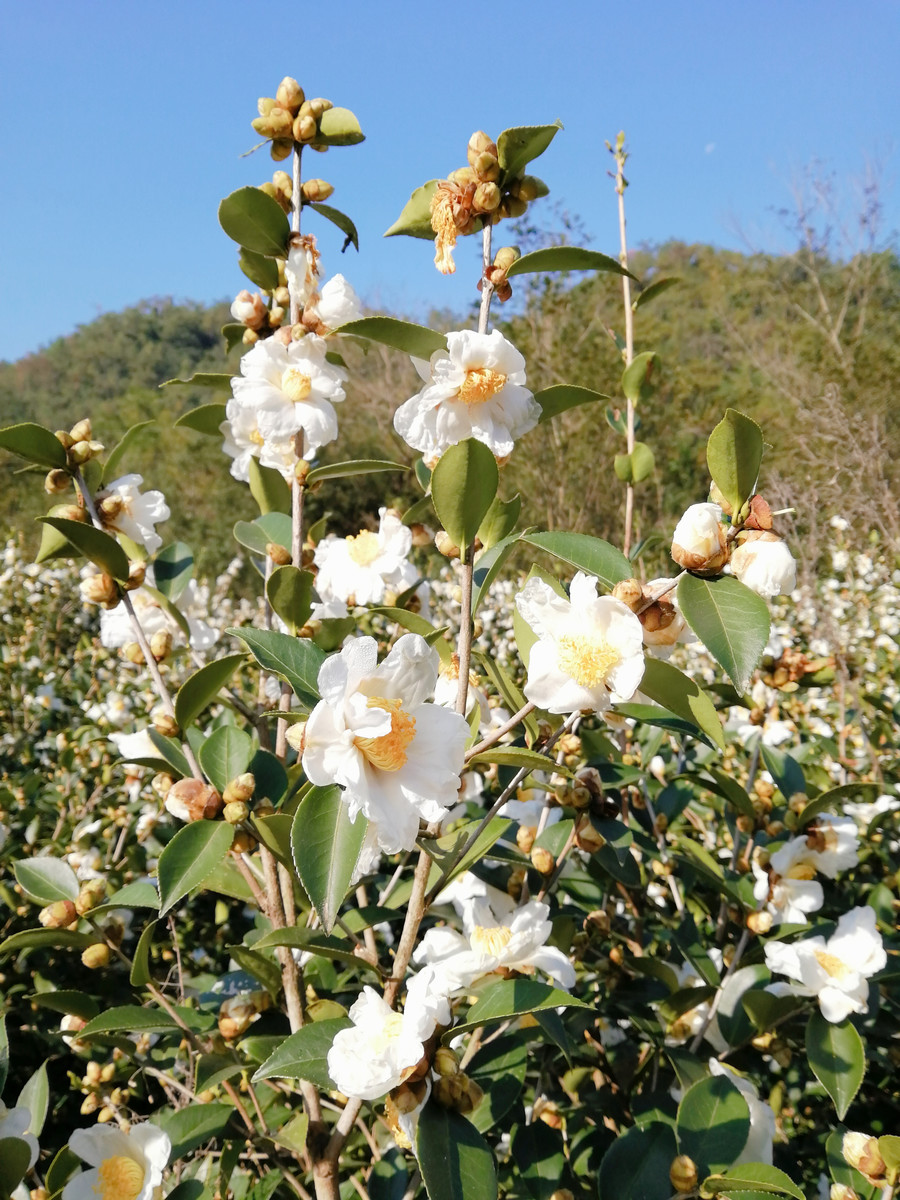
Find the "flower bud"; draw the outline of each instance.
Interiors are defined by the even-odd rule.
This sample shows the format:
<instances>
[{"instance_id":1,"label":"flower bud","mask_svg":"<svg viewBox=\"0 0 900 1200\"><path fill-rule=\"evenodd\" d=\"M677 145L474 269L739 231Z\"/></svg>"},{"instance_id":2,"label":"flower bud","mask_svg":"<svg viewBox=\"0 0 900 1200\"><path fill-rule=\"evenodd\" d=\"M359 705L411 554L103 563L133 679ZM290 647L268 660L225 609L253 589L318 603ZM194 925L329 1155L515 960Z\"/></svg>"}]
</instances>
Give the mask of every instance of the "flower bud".
<instances>
[{"instance_id":1,"label":"flower bud","mask_svg":"<svg viewBox=\"0 0 900 1200\"><path fill-rule=\"evenodd\" d=\"M285 315L285 308L274 304L269 310L268 317L270 326L277 329L282 325Z\"/></svg>"},{"instance_id":2,"label":"flower bud","mask_svg":"<svg viewBox=\"0 0 900 1200\"><path fill-rule=\"evenodd\" d=\"M222 797L214 787L200 780L186 778L178 781L171 787L165 798L165 808L178 819L188 822L213 819L221 812L223 805Z\"/></svg>"},{"instance_id":3,"label":"flower bud","mask_svg":"<svg viewBox=\"0 0 900 1200\"><path fill-rule=\"evenodd\" d=\"M110 948L104 943L94 943L86 948L81 956L81 960L84 966L89 969L96 969L104 967L110 962Z\"/></svg>"},{"instance_id":4,"label":"flower bud","mask_svg":"<svg viewBox=\"0 0 900 1200\"><path fill-rule=\"evenodd\" d=\"M486 183L495 183L499 179L500 171L499 162L495 154L485 151L475 157L474 161L470 161L470 165L479 181Z\"/></svg>"},{"instance_id":5,"label":"flower bud","mask_svg":"<svg viewBox=\"0 0 900 1200\"><path fill-rule=\"evenodd\" d=\"M766 911L748 913L746 920L746 925L750 932L759 935L763 935L767 933L771 930L773 923L773 919L772 914Z\"/></svg>"},{"instance_id":6,"label":"flower bud","mask_svg":"<svg viewBox=\"0 0 900 1200\"><path fill-rule=\"evenodd\" d=\"M490 182L478 184L473 199L473 210L477 212L494 212L500 204L500 190L496 183Z\"/></svg>"},{"instance_id":7,"label":"flower bud","mask_svg":"<svg viewBox=\"0 0 900 1200\"><path fill-rule=\"evenodd\" d=\"M248 801L252 796L255 789L255 779L252 773L245 772L231 780L227 785L223 793L223 800L227 803Z\"/></svg>"},{"instance_id":8,"label":"flower bud","mask_svg":"<svg viewBox=\"0 0 900 1200\"><path fill-rule=\"evenodd\" d=\"M73 445L74 441L69 433L63 430L56 430L54 434L56 438L63 446L67 450Z\"/></svg>"},{"instance_id":9,"label":"flower bud","mask_svg":"<svg viewBox=\"0 0 900 1200\"><path fill-rule=\"evenodd\" d=\"M699 1180L698 1168L695 1162L687 1155L679 1155L673 1161L670 1167L669 1174L670 1182L677 1192L684 1194L691 1192L696 1188Z\"/></svg>"},{"instance_id":10,"label":"flower bud","mask_svg":"<svg viewBox=\"0 0 900 1200\"><path fill-rule=\"evenodd\" d=\"M242 338L242 343L247 346L252 346L259 340L259 336L257 332L249 328L245 328Z\"/></svg>"},{"instance_id":11,"label":"flower bud","mask_svg":"<svg viewBox=\"0 0 900 1200\"><path fill-rule=\"evenodd\" d=\"M293 141L290 137L286 139L275 139L270 144L270 156L275 161L282 161L289 157L293 151Z\"/></svg>"},{"instance_id":12,"label":"flower bud","mask_svg":"<svg viewBox=\"0 0 900 1200\"><path fill-rule=\"evenodd\" d=\"M104 573L89 576L80 583L80 591L83 599L88 602L99 604L107 608L113 607L119 603L119 586L112 577Z\"/></svg>"},{"instance_id":13,"label":"flower bud","mask_svg":"<svg viewBox=\"0 0 900 1200\"><path fill-rule=\"evenodd\" d=\"M43 908L39 914L40 924L46 928L57 929L66 927L77 919L78 913L75 903L70 900L59 900Z\"/></svg>"},{"instance_id":14,"label":"flower bud","mask_svg":"<svg viewBox=\"0 0 900 1200\"><path fill-rule=\"evenodd\" d=\"M127 661L140 666L145 665L145 659L143 651L138 642L129 642L121 650L122 657Z\"/></svg>"},{"instance_id":15,"label":"flower bud","mask_svg":"<svg viewBox=\"0 0 900 1200\"><path fill-rule=\"evenodd\" d=\"M460 548L453 542L448 533L444 530L440 530L435 534L434 541L435 545L438 551L446 557L451 559L460 557Z\"/></svg>"},{"instance_id":16,"label":"flower bud","mask_svg":"<svg viewBox=\"0 0 900 1200\"><path fill-rule=\"evenodd\" d=\"M231 314L235 321L245 325L249 329L258 330L265 324L267 317L266 305L260 293L253 294L245 288L237 296L231 306Z\"/></svg>"},{"instance_id":17,"label":"flower bud","mask_svg":"<svg viewBox=\"0 0 900 1200\"><path fill-rule=\"evenodd\" d=\"M843 1156L848 1165L859 1171L870 1182L879 1185L884 1182L887 1171L887 1166L882 1155L876 1138L863 1133L849 1131L843 1136L842 1147Z\"/></svg>"},{"instance_id":18,"label":"flower bud","mask_svg":"<svg viewBox=\"0 0 900 1200\"><path fill-rule=\"evenodd\" d=\"M63 519L85 523L88 519L84 508L76 504L63 504L53 506L50 510L49 515Z\"/></svg>"},{"instance_id":19,"label":"flower bud","mask_svg":"<svg viewBox=\"0 0 900 1200\"><path fill-rule=\"evenodd\" d=\"M161 631L152 635L150 642L150 647L152 655L155 661L160 662L168 658L172 650L173 640L171 633L168 631Z\"/></svg>"},{"instance_id":20,"label":"flower bud","mask_svg":"<svg viewBox=\"0 0 900 1200\"><path fill-rule=\"evenodd\" d=\"M92 438L92 427L90 418L84 418L76 423L69 431L69 435L74 443L84 440L90 441Z\"/></svg>"},{"instance_id":21,"label":"flower bud","mask_svg":"<svg viewBox=\"0 0 900 1200\"><path fill-rule=\"evenodd\" d=\"M257 102L258 113L262 117L268 116L269 112L276 106L276 102L275 98L269 97L260 97Z\"/></svg>"},{"instance_id":22,"label":"flower bud","mask_svg":"<svg viewBox=\"0 0 900 1200\"><path fill-rule=\"evenodd\" d=\"M155 730L163 736L176 738L179 732L179 727L175 718L166 713L158 713L153 718L153 726Z\"/></svg>"},{"instance_id":23,"label":"flower bud","mask_svg":"<svg viewBox=\"0 0 900 1200\"><path fill-rule=\"evenodd\" d=\"M79 466L84 464L94 457L103 447L97 443L87 440L74 441L68 452L70 461Z\"/></svg>"},{"instance_id":24,"label":"flower bud","mask_svg":"<svg viewBox=\"0 0 900 1200\"><path fill-rule=\"evenodd\" d=\"M721 523L721 510L717 504L692 504L681 517L674 531L671 556L681 566L690 571L715 574L724 567L728 555L725 531Z\"/></svg>"},{"instance_id":25,"label":"flower bud","mask_svg":"<svg viewBox=\"0 0 900 1200\"><path fill-rule=\"evenodd\" d=\"M129 561L129 572L128 579L124 585L126 591L132 591L142 586L145 580L146 574L146 564L138 561Z\"/></svg>"},{"instance_id":26,"label":"flower bud","mask_svg":"<svg viewBox=\"0 0 900 1200\"><path fill-rule=\"evenodd\" d=\"M324 113L334 107L330 100L322 98L314 98L308 102L310 111L312 115L317 121L320 120Z\"/></svg>"},{"instance_id":27,"label":"flower bud","mask_svg":"<svg viewBox=\"0 0 900 1200\"><path fill-rule=\"evenodd\" d=\"M45 491L49 494L55 494L66 491L71 483L71 477L68 472L62 469L56 468L50 471L45 478L44 485Z\"/></svg>"},{"instance_id":28,"label":"flower bud","mask_svg":"<svg viewBox=\"0 0 900 1200\"><path fill-rule=\"evenodd\" d=\"M644 601L644 593L640 583L637 579L631 578L617 582L612 591L611 595L622 602L633 612L637 612Z\"/></svg>"},{"instance_id":29,"label":"flower bud","mask_svg":"<svg viewBox=\"0 0 900 1200\"><path fill-rule=\"evenodd\" d=\"M236 825L246 820L249 815L249 807L244 801L232 801L225 804L222 815L224 820L231 825Z\"/></svg>"},{"instance_id":30,"label":"flower bud","mask_svg":"<svg viewBox=\"0 0 900 1200\"><path fill-rule=\"evenodd\" d=\"M796 563L785 542L771 531L751 531L741 536L740 543L731 555L731 569L737 579L766 600L792 592L796 586Z\"/></svg>"},{"instance_id":31,"label":"flower bud","mask_svg":"<svg viewBox=\"0 0 900 1200\"><path fill-rule=\"evenodd\" d=\"M565 1188L561 1188L554 1191L550 1196L550 1200L575 1200L571 1190Z\"/></svg>"},{"instance_id":32,"label":"flower bud","mask_svg":"<svg viewBox=\"0 0 900 1200\"><path fill-rule=\"evenodd\" d=\"M544 847L534 846L531 851L530 856L531 862L534 868L542 875L550 875L553 871L556 865L554 857L550 851Z\"/></svg>"},{"instance_id":33,"label":"flower bud","mask_svg":"<svg viewBox=\"0 0 900 1200\"><path fill-rule=\"evenodd\" d=\"M111 523L120 515L124 507L124 500L122 496L116 493L104 497L99 503L98 508L99 514L105 526Z\"/></svg>"},{"instance_id":34,"label":"flower bud","mask_svg":"<svg viewBox=\"0 0 900 1200\"><path fill-rule=\"evenodd\" d=\"M95 878L87 881L83 884L74 904L76 910L79 915L84 915L98 906L106 896L107 887L105 879Z\"/></svg>"},{"instance_id":35,"label":"flower bud","mask_svg":"<svg viewBox=\"0 0 900 1200\"><path fill-rule=\"evenodd\" d=\"M285 76L281 82L276 92L275 102L278 106L295 114L303 103L305 99L305 93L295 78Z\"/></svg>"},{"instance_id":36,"label":"flower bud","mask_svg":"<svg viewBox=\"0 0 900 1200\"><path fill-rule=\"evenodd\" d=\"M538 197L540 190L540 186L536 178L532 176L526 175L519 182L517 193L517 198L526 203L529 203Z\"/></svg>"},{"instance_id":37,"label":"flower bud","mask_svg":"<svg viewBox=\"0 0 900 1200\"><path fill-rule=\"evenodd\" d=\"M273 300L275 304L283 308L289 307L290 303L290 293L288 287L280 286L273 292Z\"/></svg>"},{"instance_id":38,"label":"flower bud","mask_svg":"<svg viewBox=\"0 0 900 1200\"><path fill-rule=\"evenodd\" d=\"M240 854L252 852L258 843L255 838L247 832L243 830L236 830L232 846L233 851Z\"/></svg>"},{"instance_id":39,"label":"flower bud","mask_svg":"<svg viewBox=\"0 0 900 1200\"><path fill-rule=\"evenodd\" d=\"M579 849L591 854L596 852L606 844L606 840L589 819L585 819L578 827L575 842Z\"/></svg>"},{"instance_id":40,"label":"flower bud","mask_svg":"<svg viewBox=\"0 0 900 1200\"><path fill-rule=\"evenodd\" d=\"M436 1050L432 1066L435 1072L442 1077L449 1077L459 1073L459 1057L451 1048L442 1046Z\"/></svg>"},{"instance_id":41,"label":"flower bud","mask_svg":"<svg viewBox=\"0 0 900 1200\"><path fill-rule=\"evenodd\" d=\"M303 143L311 141L316 134L317 130L317 123L315 117L310 113L302 113L296 117L293 123L293 137L295 141Z\"/></svg>"},{"instance_id":42,"label":"flower bud","mask_svg":"<svg viewBox=\"0 0 900 1200\"><path fill-rule=\"evenodd\" d=\"M83 1078L83 1082L88 1085L95 1085L101 1082L101 1068L98 1062L91 1060L86 1064L85 1074Z\"/></svg>"},{"instance_id":43,"label":"flower bud","mask_svg":"<svg viewBox=\"0 0 900 1200\"><path fill-rule=\"evenodd\" d=\"M506 202L509 217L514 219L524 215L527 210L527 205L525 201L518 197L510 196Z\"/></svg>"},{"instance_id":44,"label":"flower bud","mask_svg":"<svg viewBox=\"0 0 900 1200\"><path fill-rule=\"evenodd\" d=\"M476 131L470 137L467 147L467 158L471 167L481 154L487 153L498 158L498 149L496 144L485 131Z\"/></svg>"},{"instance_id":45,"label":"flower bud","mask_svg":"<svg viewBox=\"0 0 900 1200\"><path fill-rule=\"evenodd\" d=\"M322 179L311 179L302 184L301 192L304 200L311 202L319 202L327 200L333 193L334 189L333 185Z\"/></svg>"},{"instance_id":46,"label":"flower bud","mask_svg":"<svg viewBox=\"0 0 900 1200\"><path fill-rule=\"evenodd\" d=\"M516 835L516 842L519 849L523 854L530 854L536 837L536 827L532 827L521 825L518 829Z\"/></svg>"},{"instance_id":47,"label":"flower bud","mask_svg":"<svg viewBox=\"0 0 900 1200\"><path fill-rule=\"evenodd\" d=\"M848 1185L840 1183L832 1183L829 1194L829 1200L859 1200L858 1195L854 1189Z\"/></svg>"},{"instance_id":48,"label":"flower bud","mask_svg":"<svg viewBox=\"0 0 900 1200\"><path fill-rule=\"evenodd\" d=\"M266 544L266 554L276 566L289 565L292 560L291 553L284 547L277 543L270 542Z\"/></svg>"},{"instance_id":49,"label":"flower bud","mask_svg":"<svg viewBox=\"0 0 900 1200\"><path fill-rule=\"evenodd\" d=\"M101 1101L99 1095L95 1092L91 1092L85 1098L80 1108L81 1115L92 1115L101 1105Z\"/></svg>"}]
</instances>

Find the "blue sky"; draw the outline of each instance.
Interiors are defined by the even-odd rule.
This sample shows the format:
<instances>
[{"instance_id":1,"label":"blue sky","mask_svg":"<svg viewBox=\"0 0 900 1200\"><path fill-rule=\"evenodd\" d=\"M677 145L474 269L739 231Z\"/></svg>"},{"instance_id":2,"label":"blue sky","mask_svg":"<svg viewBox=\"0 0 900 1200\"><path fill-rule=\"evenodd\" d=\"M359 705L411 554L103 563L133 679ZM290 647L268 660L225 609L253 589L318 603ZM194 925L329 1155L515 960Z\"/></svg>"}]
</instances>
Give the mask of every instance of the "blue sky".
<instances>
[{"instance_id":1,"label":"blue sky","mask_svg":"<svg viewBox=\"0 0 900 1200\"><path fill-rule=\"evenodd\" d=\"M258 95L272 94L283 74L295 75L307 91L355 110L368 137L364 144L315 157L315 171L336 185L332 203L354 216L361 234L360 254L339 254L340 234L320 221L326 273L342 270L369 304L421 318L431 306L461 309L473 297L478 258L474 238L462 243L455 278L438 276L427 242L381 237L416 185L463 164L470 132L562 120L566 127L534 169L551 185L552 198L581 219L597 250L617 252L616 215L604 142L624 128L632 154L628 203L630 241L658 242L671 238L779 251L788 244L774 211L790 202L790 180L815 158L848 179L860 176L868 157L884 164L885 229L899 228L896 134L900 102L900 5L894 0L757 0L753 3L578 0L548 5L527 0L483 6L353 0L314 5L250 5L244 0L76 0L6 5L0 18L0 276L0 359L16 359L104 312L156 295L210 301L234 295L243 285L233 246L217 226L216 205L228 191L272 177L267 153L239 157L257 140L250 127Z\"/></svg>"}]
</instances>

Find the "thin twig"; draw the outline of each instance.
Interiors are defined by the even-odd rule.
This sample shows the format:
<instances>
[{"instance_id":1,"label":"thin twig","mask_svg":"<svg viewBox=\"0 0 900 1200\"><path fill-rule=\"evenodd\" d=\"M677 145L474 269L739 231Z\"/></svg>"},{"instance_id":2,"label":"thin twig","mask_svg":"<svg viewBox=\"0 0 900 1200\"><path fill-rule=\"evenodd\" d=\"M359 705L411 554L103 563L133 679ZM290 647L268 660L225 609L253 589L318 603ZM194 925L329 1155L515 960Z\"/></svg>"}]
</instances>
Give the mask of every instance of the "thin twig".
<instances>
[{"instance_id":1,"label":"thin twig","mask_svg":"<svg viewBox=\"0 0 900 1200\"><path fill-rule=\"evenodd\" d=\"M511 731L535 709L535 704L529 701L505 723L491 731L484 739L466 752L465 761L469 761L474 757L492 746L504 736Z\"/></svg>"}]
</instances>

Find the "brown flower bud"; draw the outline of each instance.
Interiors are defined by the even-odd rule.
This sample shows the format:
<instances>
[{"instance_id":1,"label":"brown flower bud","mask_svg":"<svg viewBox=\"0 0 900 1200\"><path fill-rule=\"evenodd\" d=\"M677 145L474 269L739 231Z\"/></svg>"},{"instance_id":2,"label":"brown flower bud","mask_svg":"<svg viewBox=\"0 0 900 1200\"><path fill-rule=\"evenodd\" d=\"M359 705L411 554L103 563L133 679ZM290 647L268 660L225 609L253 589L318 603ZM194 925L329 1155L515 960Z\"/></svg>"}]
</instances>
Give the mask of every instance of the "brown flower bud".
<instances>
[{"instance_id":1,"label":"brown flower bud","mask_svg":"<svg viewBox=\"0 0 900 1200\"><path fill-rule=\"evenodd\" d=\"M516 835L516 842L519 849L523 854L530 854L536 837L536 827L530 827L522 825L518 829Z\"/></svg>"},{"instance_id":2,"label":"brown flower bud","mask_svg":"<svg viewBox=\"0 0 900 1200\"><path fill-rule=\"evenodd\" d=\"M51 470L45 478L44 485L45 491L49 494L55 494L66 491L71 483L71 477L68 472L62 469L57 468Z\"/></svg>"},{"instance_id":3,"label":"brown flower bud","mask_svg":"<svg viewBox=\"0 0 900 1200\"><path fill-rule=\"evenodd\" d=\"M865 1176L868 1181L879 1185L884 1182L887 1171L887 1166L882 1155L876 1138L863 1133L849 1131L843 1135L842 1152L846 1162Z\"/></svg>"},{"instance_id":4,"label":"brown flower bud","mask_svg":"<svg viewBox=\"0 0 900 1200\"><path fill-rule=\"evenodd\" d=\"M78 911L74 902L70 900L59 900L43 908L39 914L40 924L46 928L57 929L66 927L77 919Z\"/></svg>"},{"instance_id":5,"label":"brown flower bud","mask_svg":"<svg viewBox=\"0 0 900 1200\"><path fill-rule=\"evenodd\" d=\"M304 200L311 202L319 202L327 200L334 193L334 187L328 182L322 179L311 179L303 183L301 190Z\"/></svg>"},{"instance_id":6,"label":"brown flower bud","mask_svg":"<svg viewBox=\"0 0 900 1200\"><path fill-rule=\"evenodd\" d=\"M88 520L87 515L84 508L76 504L60 504L52 507L48 515L68 520L84 523Z\"/></svg>"},{"instance_id":7,"label":"brown flower bud","mask_svg":"<svg viewBox=\"0 0 900 1200\"><path fill-rule=\"evenodd\" d=\"M168 658L172 650L173 640L171 633L167 631L160 631L152 635L150 642L150 647L152 655L155 661L160 662Z\"/></svg>"},{"instance_id":8,"label":"brown flower bud","mask_svg":"<svg viewBox=\"0 0 900 1200\"><path fill-rule=\"evenodd\" d=\"M175 718L165 713L159 713L153 717L153 726L155 730L163 736L176 738L179 732L179 727Z\"/></svg>"},{"instance_id":9,"label":"brown flower bud","mask_svg":"<svg viewBox=\"0 0 900 1200\"><path fill-rule=\"evenodd\" d=\"M550 875L553 871L556 865L554 857L550 851L544 847L533 846L530 855L531 862L534 868L542 875Z\"/></svg>"},{"instance_id":10,"label":"brown flower bud","mask_svg":"<svg viewBox=\"0 0 900 1200\"><path fill-rule=\"evenodd\" d=\"M451 1048L442 1046L436 1050L432 1066L435 1072L442 1077L449 1077L459 1073L459 1057Z\"/></svg>"},{"instance_id":11,"label":"brown flower bud","mask_svg":"<svg viewBox=\"0 0 900 1200\"><path fill-rule=\"evenodd\" d=\"M98 505L99 514L104 524L107 525L113 522L119 516L123 509L124 505L124 498L120 495L115 493L102 498Z\"/></svg>"},{"instance_id":12,"label":"brown flower bud","mask_svg":"<svg viewBox=\"0 0 900 1200\"><path fill-rule=\"evenodd\" d=\"M96 969L104 967L109 963L111 955L110 949L106 943L95 943L85 949L81 957L81 960L84 966L89 969Z\"/></svg>"},{"instance_id":13,"label":"brown flower bud","mask_svg":"<svg viewBox=\"0 0 900 1200\"><path fill-rule=\"evenodd\" d=\"M583 819L578 828L576 835L575 842L578 848L588 853L595 853L606 844L606 840L589 819Z\"/></svg>"},{"instance_id":14,"label":"brown flower bud","mask_svg":"<svg viewBox=\"0 0 900 1200\"><path fill-rule=\"evenodd\" d=\"M227 785L223 793L223 799L226 803L247 801L252 797L255 789L255 779L252 773L245 772L231 780Z\"/></svg>"},{"instance_id":15,"label":"brown flower bud","mask_svg":"<svg viewBox=\"0 0 900 1200\"><path fill-rule=\"evenodd\" d=\"M691 1192L695 1189L699 1180L698 1168L695 1162L688 1155L679 1155L672 1162L669 1173L670 1182L677 1192L684 1194Z\"/></svg>"},{"instance_id":16,"label":"brown flower bud","mask_svg":"<svg viewBox=\"0 0 900 1200\"><path fill-rule=\"evenodd\" d=\"M303 103L305 99L305 93L295 78L285 76L281 82L276 92L275 102L278 106L295 114Z\"/></svg>"},{"instance_id":17,"label":"brown flower bud","mask_svg":"<svg viewBox=\"0 0 900 1200\"><path fill-rule=\"evenodd\" d=\"M292 561L290 552L284 547L277 543L268 542L266 546L266 554L276 566L289 565Z\"/></svg>"},{"instance_id":18,"label":"brown flower bud","mask_svg":"<svg viewBox=\"0 0 900 1200\"><path fill-rule=\"evenodd\" d=\"M232 846L233 852L241 854L250 852L256 847L257 843L256 839L250 834L243 830L236 830Z\"/></svg>"},{"instance_id":19,"label":"brown flower bud","mask_svg":"<svg viewBox=\"0 0 900 1200\"><path fill-rule=\"evenodd\" d=\"M611 595L626 605L632 612L636 612L644 601L644 593L640 583L637 579L631 578L617 582L612 591Z\"/></svg>"},{"instance_id":20,"label":"brown flower bud","mask_svg":"<svg viewBox=\"0 0 900 1200\"><path fill-rule=\"evenodd\" d=\"M200 780L191 778L178 780L170 789L165 798L165 806L168 811L179 819L188 822L213 819L221 812L223 805L222 797L214 787Z\"/></svg>"},{"instance_id":21,"label":"brown flower bud","mask_svg":"<svg viewBox=\"0 0 900 1200\"><path fill-rule=\"evenodd\" d=\"M99 604L108 609L118 604L120 597L118 584L112 577L104 573L89 576L80 583L80 591L83 599L89 602Z\"/></svg>"},{"instance_id":22,"label":"brown flower bud","mask_svg":"<svg viewBox=\"0 0 900 1200\"><path fill-rule=\"evenodd\" d=\"M138 561L129 561L129 573L128 578L124 585L126 591L132 591L142 586L145 580L146 574L146 563Z\"/></svg>"},{"instance_id":23,"label":"brown flower bud","mask_svg":"<svg viewBox=\"0 0 900 1200\"><path fill-rule=\"evenodd\" d=\"M746 920L746 925L750 932L758 935L767 933L771 930L773 923L773 919L772 914L766 911L748 913Z\"/></svg>"},{"instance_id":24,"label":"brown flower bud","mask_svg":"<svg viewBox=\"0 0 900 1200\"><path fill-rule=\"evenodd\" d=\"M452 540L445 530L440 530L435 534L434 541L435 545L438 551L446 557L451 559L460 557L460 549Z\"/></svg>"}]
</instances>

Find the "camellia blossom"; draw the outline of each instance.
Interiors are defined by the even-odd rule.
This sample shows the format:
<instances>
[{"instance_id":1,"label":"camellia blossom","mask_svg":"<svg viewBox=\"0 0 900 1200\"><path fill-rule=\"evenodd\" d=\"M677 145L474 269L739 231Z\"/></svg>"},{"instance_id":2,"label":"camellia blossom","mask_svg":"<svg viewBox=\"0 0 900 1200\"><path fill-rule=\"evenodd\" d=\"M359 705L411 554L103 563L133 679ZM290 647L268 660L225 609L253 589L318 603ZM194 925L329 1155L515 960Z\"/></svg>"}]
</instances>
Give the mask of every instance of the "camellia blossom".
<instances>
[{"instance_id":1,"label":"camellia blossom","mask_svg":"<svg viewBox=\"0 0 900 1200\"><path fill-rule=\"evenodd\" d=\"M809 860L820 873L831 879L835 879L840 871L851 869L858 864L859 837L856 824L852 817L820 814L807 829L803 840Z\"/></svg>"},{"instance_id":2,"label":"camellia blossom","mask_svg":"<svg viewBox=\"0 0 900 1200\"><path fill-rule=\"evenodd\" d=\"M327 281L308 305L304 313L304 321L313 316L322 328L317 332L330 332L349 322L362 318L362 306L356 291L342 274L337 274Z\"/></svg>"},{"instance_id":3,"label":"camellia blossom","mask_svg":"<svg viewBox=\"0 0 900 1200\"><path fill-rule=\"evenodd\" d=\"M639 619L624 603L610 596L597 596L597 579L579 571L572 580L569 599L560 595L539 577L531 577L515 598L519 613L539 637L531 649L525 696L539 707L553 713L569 713L580 710L605 711L614 703L627 701L638 688L644 671L643 630Z\"/></svg>"},{"instance_id":4,"label":"camellia blossom","mask_svg":"<svg viewBox=\"0 0 900 1200\"><path fill-rule=\"evenodd\" d=\"M405 402L394 415L394 428L411 447L422 452L428 462L436 462L449 447L470 438L481 441L500 459L512 454L515 440L538 425L542 409L525 385L525 360L517 349L495 329L489 334L464 331L447 333L448 349L435 351L429 363L412 359L426 385L418 394Z\"/></svg>"},{"instance_id":5,"label":"camellia blossom","mask_svg":"<svg viewBox=\"0 0 900 1200\"><path fill-rule=\"evenodd\" d=\"M61 1200L154 1200L161 1188L164 1170L171 1154L170 1138L154 1125L146 1123L135 1126L127 1134L116 1126L107 1124L73 1131L68 1147L93 1168L74 1177L65 1185Z\"/></svg>"},{"instance_id":6,"label":"camellia blossom","mask_svg":"<svg viewBox=\"0 0 900 1200\"><path fill-rule=\"evenodd\" d=\"M710 502L688 506L674 529L671 551L672 558L686 570L717 572L724 566L727 559L727 549L725 528L722 524L722 508L717 504Z\"/></svg>"},{"instance_id":7,"label":"camellia blossom","mask_svg":"<svg viewBox=\"0 0 900 1200\"><path fill-rule=\"evenodd\" d=\"M756 538L742 542L733 552L730 561L731 571L738 580L765 599L770 599L781 594L790 594L796 588L796 563L786 543L776 535L768 532L760 532Z\"/></svg>"},{"instance_id":8,"label":"camellia blossom","mask_svg":"<svg viewBox=\"0 0 900 1200\"><path fill-rule=\"evenodd\" d=\"M769 1104L759 1098L758 1090L752 1082L739 1074L728 1065L712 1057L708 1064L711 1075L724 1077L738 1089L748 1106L750 1122L750 1127L747 1140L740 1154L734 1161L732 1166L747 1163L762 1163L773 1165L773 1143L777 1130L775 1113Z\"/></svg>"},{"instance_id":9,"label":"camellia blossom","mask_svg":"<svg viewBox=\"0 0 900 1200\"><path fill-rule=\"evenodd\" d=\"M823 886L815 880L816 868L810 859L806 839L796 838L788 842L771 856L767 869L761 867L755 859L750 863L755 877L754 896L758 903L763 903L776 922L806 922L808 915L820 909L824 901Z\"/></svg>"},{"instance_id":10,"label":"camellia blossom","mask_svg":"<svg viewBox=\"0 0 900 1200\"><path fill-rule=\"evenodd\" d=\"M29 1108L21 1106L9 1110L0 1100L0 1141L14 1138L25 1142L29 1149L29 1170L33 1167L37 1160L39 1152L39 1144L37 1138L29 1132L32 1117Z\"/></svg>"},{"instance_id":11,"label":"camellia blossom","mask_svg":"<svg viewBox=\"0 0 900 1200\"><path fill-rule=\"evenodd\" d=\"M208 650L218 639L220 633L198 615L201 611L208 616L208 595L192 578L179 598L178 605L188 624L190 647L195 650ZM177 644L183 640L183 630L160 604L157 598L146 588L140 587L130 593L131 603L138 620L148 640L158 633L170 633ZM136 640L131 617L123 602L111 608L102 610L100 621L100 642L106 649L119 649ZM155 585L155 576L151 565L147 569L145 582L151 586Z\"/></svg>"},{"instance_id":12,"label":"camellia blossom","mask_svg":"<svg viewBox=\"0 0 900 1200\"><path fill-rule=\"evenodd\" d=\"M110 483L97 497L99 515L105 528L121 533L145 548L151 557L162 545L162 537L156 533L155 526L169 519L171 514L162 492L153 489L142 494L139 490L144 478L139 474L129 474Z\"/></svg>"},{"instance_id":13,"label":"camellia blossom","mask_svg":"<svg viewBox=\"0 0 900 1200\"><path fill-rule=\"evenodd\" d=\"M310 782L319 785L340 784L353 820L361 812L375 825L378 845L387 854L413 848L421 820L439 823L456 802L469 730L464 717L429 702L438 674L439 656L420 635L407 633L396 642L383 662L377 664L377 642L371 637L355 638L324 662L317 681L322 698L302 731L302 763Z\"/></svg>"},{"instance_id":14,"label":"camellia blossom","mask_svg":"<svg viewBox=\"0 0 900 1200\"><path fill-rule=\"evenodd\" d=\"M839 919L835 933L827 940L820 936L791 943L769 942L765 948L766 965L774 972L785 975L797 982L772 984L767 990L779 995L816 996L824 1018L833 1023L841 1022L851 1013L865 1013L868 1009L868 979L887 964L881 936L876 929L875 911L867 905L851 909Z\"/></svg>"},{"instance_id":15,"label":"camellia blossom","mask_svg":"<svg viewBox=\"0 0 900 1200\"><path fill-rule=\"evenodd\" d=\"M357 535L341 538L329 535L316 546L315 561L318 571L316 589L323 602L335 600L362 605L383 603L388 590L397 594L416 583L418 575L407 557L412 547L412 536L409 529L394 512L382 507L379 511L379 527L377 531L361 530Z\"/></svg>"}]
</instances>

